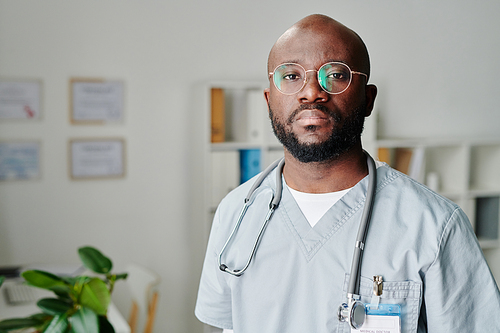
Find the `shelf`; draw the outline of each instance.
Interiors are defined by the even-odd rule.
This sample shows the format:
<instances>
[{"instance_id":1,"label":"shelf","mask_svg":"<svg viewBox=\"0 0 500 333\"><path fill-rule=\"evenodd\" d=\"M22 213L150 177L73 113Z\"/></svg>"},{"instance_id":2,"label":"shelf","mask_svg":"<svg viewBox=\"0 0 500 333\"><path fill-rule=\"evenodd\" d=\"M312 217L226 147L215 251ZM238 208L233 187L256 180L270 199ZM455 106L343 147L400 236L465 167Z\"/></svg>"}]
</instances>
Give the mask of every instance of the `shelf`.
<instances>
[{"instance_id":1,"label":"shelf","mask_svg":"<svg viewBox=\"0 0 500 333\"><path fill-rule=\"evenodd\" d=\"M402 171L458 204L468 216L479 240L482 248L495 248L500 246L499 235L500 211L499 213L500 180L500 140L468 140L434 139L423 140L386 139L382 140L375 140L374 146L381 152L390 165Z\"/></svg>"},{"instance_id":2,"label":"shelf","mask_svg":"<svg viewBox=\"0 0 500 333\"><path fill-rule=\"evenodd\" d=\"M224 151L236 151L244 149L262 149L264 148L263 144L256 143L242 142L223 142L219 143L212 143L210 147L211 152Z\"/></svg>"},{"instance_id":3,"label":"shelf","mask_svg":"<svg viewBox=\"0 0 500 333\"><path fill-rule=\"evenodd\" d=\"M456 145L454 146L437 146L427 147L425 153L425 178L427 183L428 175L435 175L438 180L437 190L445 193L449 192L462 193L467 190L467 184L466 151L463 146Z\"/></svg>"},{"instance_id":4,"label":"shelf","mask_svg":"<svg viewBox=\"0 0 500 333\"><path fill-rule=\"evenodd\" d=\"M498 191L500 188L500 144L495 144L475 145L471 147L470 170L470 188L475 191L483 190Z\"/></svg>"},{"instance_id":5,"label":"shelf","mask_svg":"<svg viewBox=\"0 0 500 333\"><path fill-rule=\"evenodd\" d=\"M500 242L497 240L486 240L478 239L480 245L483 250L490 249L492 249L500 247Z\"/></svg>"},{"instance_id":6,"label":"shelf","mask_svg":"<svg viewBox=\"0 0 500 333\"><path fill-rule=\"evenodd\" d=\"M273 161L283 156L283 148L274 136L268 115L268 111L263 92L268 83L256 82L226 82L220 81L209 83L203 86L205 97L203 107L205 111L206 135L206 142L204 154L205 176L204 175L205 191L204 210L208 221L206 231L210 230L211 222L216 208L224 196L243 182L252 177Z\"/></svg>"},{"instance_id":7,"label":"shelf","mask_svg":"<svg viewBox=\"0 0 500 333\"><path fill-rule=\"evenodd\" d=\"M264 144L268 142L270 137L271 127L268 120L267 106L264 98L262 85L239 86L233 87L215 85L209 87L209 91L211 109L210 113L211 117L211 143L243 143Z\"/></svg>"}]
</instances>

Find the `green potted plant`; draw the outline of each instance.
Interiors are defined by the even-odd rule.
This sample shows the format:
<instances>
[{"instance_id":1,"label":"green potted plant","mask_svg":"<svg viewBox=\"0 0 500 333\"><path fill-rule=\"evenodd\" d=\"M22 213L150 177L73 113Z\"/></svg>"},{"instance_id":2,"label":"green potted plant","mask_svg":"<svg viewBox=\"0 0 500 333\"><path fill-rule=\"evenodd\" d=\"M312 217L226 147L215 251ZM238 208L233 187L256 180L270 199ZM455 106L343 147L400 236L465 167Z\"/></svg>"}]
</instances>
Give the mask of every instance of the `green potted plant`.
<instances>
[{"instance_id":1,"label":"green potted plant","mask_svg":"<svg viewBox=\"0 0 500 333\"><path fill-rule=\"evenodd\" d=\"M106 315L108 306L111 300L111 294L116 281L127 278L127 274L111 274L112 261L95 248L91 247L82 247L77 250L85 268L99 275L67 277L55 275L48 272L37 270L25 270L21 275L27 283L32 286L53 291L56 297L40 299L37 303L42 312L23 318L13 318L0 321L0 333L29 328L34 328L35 332L54 333L114 333L114 329L107 319ZM4 280L0 276L0 286Z\"/></svg>"}]
</instances>

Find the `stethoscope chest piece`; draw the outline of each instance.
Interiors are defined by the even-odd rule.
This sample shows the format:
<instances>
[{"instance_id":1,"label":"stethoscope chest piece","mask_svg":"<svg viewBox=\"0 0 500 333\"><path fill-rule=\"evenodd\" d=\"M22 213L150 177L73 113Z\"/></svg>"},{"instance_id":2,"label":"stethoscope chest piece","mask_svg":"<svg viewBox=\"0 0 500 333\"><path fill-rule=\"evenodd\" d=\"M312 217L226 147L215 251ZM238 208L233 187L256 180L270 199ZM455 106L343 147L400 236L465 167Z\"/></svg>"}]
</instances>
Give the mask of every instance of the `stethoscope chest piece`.
<instances>
[{"instance_id":1,"label":"stethoscope chest piece","mask_svg":"<svg viewBox=\"0 0 500 333\"><path fill-rule=\"evenodd\" d=\"M350 307L347 303L343 303L339 306L338 313L338 317L341 322L345 322L348 321L351 327L356 330L360 328L363 324L365 320L366 312L365 307L363 303L359 301L355 301Z\"/></svg>"}]
</instances>

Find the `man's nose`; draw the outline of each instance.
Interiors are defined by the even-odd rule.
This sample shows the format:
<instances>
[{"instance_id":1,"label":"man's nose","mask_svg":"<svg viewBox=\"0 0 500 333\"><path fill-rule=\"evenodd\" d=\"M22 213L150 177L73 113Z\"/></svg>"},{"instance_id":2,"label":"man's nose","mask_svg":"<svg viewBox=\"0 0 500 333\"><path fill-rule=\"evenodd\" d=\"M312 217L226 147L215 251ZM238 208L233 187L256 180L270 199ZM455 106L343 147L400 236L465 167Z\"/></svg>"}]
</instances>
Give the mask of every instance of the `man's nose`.
<instances>
[{"instance_id":1,"label":"man's nose","mask_svg":"<svg viewBox=\"0 0 500 333\"><path fill-rule=\"evenodd\" d=\"M329 94L322 89L318 81L317 74L317 70L306 70L306 78L304 86L299 92L297 96L301 103L306 103L325 102L329 99Z\"/></svg>"}]
</instances>

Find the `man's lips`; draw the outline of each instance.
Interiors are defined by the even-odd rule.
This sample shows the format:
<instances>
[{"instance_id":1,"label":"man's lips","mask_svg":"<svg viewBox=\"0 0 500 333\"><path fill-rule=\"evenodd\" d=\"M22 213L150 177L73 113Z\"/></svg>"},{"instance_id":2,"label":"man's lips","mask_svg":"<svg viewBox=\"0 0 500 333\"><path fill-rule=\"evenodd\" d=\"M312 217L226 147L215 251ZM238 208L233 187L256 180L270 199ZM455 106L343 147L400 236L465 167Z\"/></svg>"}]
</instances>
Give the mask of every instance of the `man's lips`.
<instances>
[{"instance_id":1,"label":"man's lips","mask_svg":"<svg viewBox=\"0 0 500 333\"><path fill-rule=\"evenodd\" d=\"M304 110L302 111L296 116L294 121L303 126L316 125L320 125L325 123L326 122L330 121L330 120L329 116L322 111L315 109L310 110L308 109L309 110Z\"/></svg>"}]
</instances>

